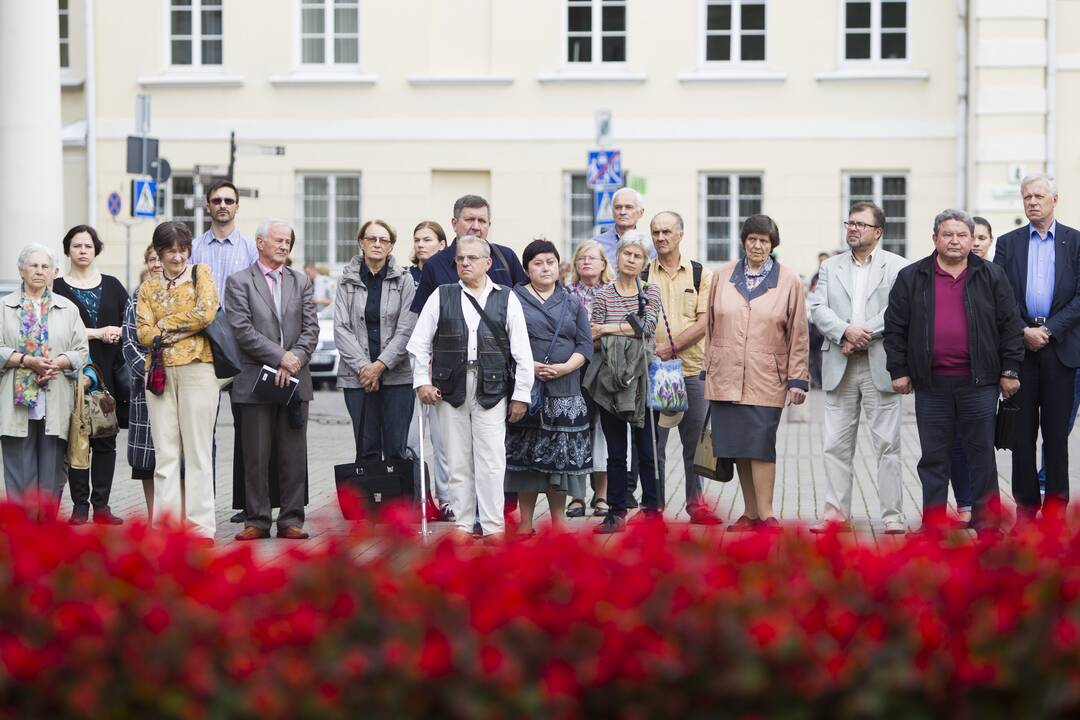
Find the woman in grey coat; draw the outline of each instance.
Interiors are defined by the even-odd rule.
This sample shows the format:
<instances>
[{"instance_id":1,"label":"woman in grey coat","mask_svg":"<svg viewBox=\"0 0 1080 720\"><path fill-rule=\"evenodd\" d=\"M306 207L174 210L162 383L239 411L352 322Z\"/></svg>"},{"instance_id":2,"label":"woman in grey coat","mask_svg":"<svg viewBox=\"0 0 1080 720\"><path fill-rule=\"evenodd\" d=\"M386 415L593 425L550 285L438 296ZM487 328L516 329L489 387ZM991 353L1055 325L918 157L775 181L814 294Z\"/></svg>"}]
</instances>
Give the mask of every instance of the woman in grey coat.
<instances>
[{"instance_id":1,"label":"woman in grey coat","mask_svg":"<svg viewBox=\"0 0 1080 720\"><path fill-rule=\"evenodd\" d=\"M409 311L415 291L413 279L395 260L391 253L397 233L383 220L370 220L361 227L358 237L361 254L355 256L343 270L334 305L335 342L340 358L337 383L343 390L346 406L352 420L356 449L356 460L387 458L407 458L407 440L413 409L412 376L406 346L416 321L416 314Z\"/></svg>"},{"instance_id":2,"label":"woman in grey coat","mask_svg":"<svg viewBox=\"0 0 1080 720\"><path fill-rule=\"evenodd\" d=\"M520 532L528 534L533 531L533 516L538 493L546 493L554 528L559 529L565 521L565 496L584 497L586 480L592 469L592 436L587 407L581 392L579 369L594 355L589 317L577 298L558 282L560 261L557 249L548 240L535 240L523 250L523 264L530 281L514 288L524 313L532 351L539 405L535 412L507 428L506 491L519 493L521 512Z\"/></svg>"}]
</instances>

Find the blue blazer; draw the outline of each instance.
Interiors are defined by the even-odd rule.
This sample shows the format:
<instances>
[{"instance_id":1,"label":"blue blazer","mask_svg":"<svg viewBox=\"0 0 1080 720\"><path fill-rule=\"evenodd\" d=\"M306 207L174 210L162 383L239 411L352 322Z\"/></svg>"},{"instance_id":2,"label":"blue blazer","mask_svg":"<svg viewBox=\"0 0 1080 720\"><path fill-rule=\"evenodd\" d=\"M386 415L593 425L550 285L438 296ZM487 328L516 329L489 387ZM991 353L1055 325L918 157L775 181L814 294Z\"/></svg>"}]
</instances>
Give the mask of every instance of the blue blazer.
<instances>
[{"instance_id":1,"label":"blue blazer","mask_svg":"<svg viewBox=\"0 0 1080 720\"><path fill-rule=\"evenodd\" d=\"M422 271L411 308L412 312L419 313L429 297L440 285L457 283L459 279L455 263L456 249L456 238L452 243L427 260ZM507 247L490 243L492 251L492 264L487 273L492 282L509 289L520 283L529 281L522 265L515 252Z\"/></svg>"},{"instance_id":2,"label":"blue blazer","mask_svg":"<svg viewBox=\"0 0 1080 720\"><path fill-rule=\"evenodd\" d=\"M1064 365L1071 368L1080 367L1080 232L1058 221L1056 226L1055 251L1055 279L1051 310L1045 327L1052 333L1051 345ZM1026 305L1030 224L1024 225L1000 236L997 240L994 263L1004 268L1012 288L1023 319L1029 324L1033 319Z\"/></svg>"}]
</instances>

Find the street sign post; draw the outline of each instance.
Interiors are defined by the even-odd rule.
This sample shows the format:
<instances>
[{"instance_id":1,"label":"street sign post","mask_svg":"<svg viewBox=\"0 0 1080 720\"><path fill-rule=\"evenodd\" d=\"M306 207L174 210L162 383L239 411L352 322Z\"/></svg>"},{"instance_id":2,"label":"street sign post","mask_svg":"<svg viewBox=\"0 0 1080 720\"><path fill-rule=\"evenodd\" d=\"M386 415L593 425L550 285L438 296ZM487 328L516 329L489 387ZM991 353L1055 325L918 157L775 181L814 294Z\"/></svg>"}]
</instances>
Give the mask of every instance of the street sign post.
<instances>
[{"instance_id":1,"label":"street sign post","mask_svg":"<svg viewBox=\"0 0 1080 720\"><path fill-rule=\"evenodd\" d=\"M138 218L155 218L157 214L156 209L156 197L157 183L149 179L133 179L131 197L131 216Z\"/></svg>"},{"instance_id":2,"label":"street sign post","mask_svg":"<svg viewBox=\"0 0 1080 720\"><path fill-rule=\"evenodd\" d=\"M621 162L621 152L617 150L594 150L589 152L587 176L587 186L595 190L608 189L617 189L623 185L623 176Z\"/></svg>"}]
</instances>

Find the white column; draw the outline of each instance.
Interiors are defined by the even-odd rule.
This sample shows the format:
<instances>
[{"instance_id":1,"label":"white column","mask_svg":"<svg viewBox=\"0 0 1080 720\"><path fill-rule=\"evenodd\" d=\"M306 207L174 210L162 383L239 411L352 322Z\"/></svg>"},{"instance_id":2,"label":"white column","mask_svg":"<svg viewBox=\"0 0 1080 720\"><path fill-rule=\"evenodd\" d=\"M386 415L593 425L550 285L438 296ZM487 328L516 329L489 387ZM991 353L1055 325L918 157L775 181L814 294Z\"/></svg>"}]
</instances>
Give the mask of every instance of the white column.
<instances>
[{"instance_id":1,"label":"white column","mask_svg":"<svg viewBox=\"0 0 1080 720\"><path fill-rule=\"evenodd\" d=\"M59 250L63 232L63 183L58 35L58 3L54 0L0 0L0 217L3 223L3 238L0 242L0 284L18 281L16 262L21 247L33 241Z\"/></svg>"}]
</instances>

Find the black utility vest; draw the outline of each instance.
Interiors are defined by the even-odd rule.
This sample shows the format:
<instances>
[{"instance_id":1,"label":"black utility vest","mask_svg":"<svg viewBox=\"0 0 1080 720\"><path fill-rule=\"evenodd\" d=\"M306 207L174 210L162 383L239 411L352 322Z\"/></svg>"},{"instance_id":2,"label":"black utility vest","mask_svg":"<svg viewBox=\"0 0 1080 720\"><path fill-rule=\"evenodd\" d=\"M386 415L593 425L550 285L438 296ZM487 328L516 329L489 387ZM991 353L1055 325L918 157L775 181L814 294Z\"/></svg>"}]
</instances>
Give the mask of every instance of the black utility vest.
<instances>
[{"instance_id":1,"label":"black utility vest","mask_svg":"<svg viewBox=\"0 0 1080 720\"><path fill-rule=\"evenodd\" d=\"M467 350L469 330L463 315L462 303L469 300L462 297L463 289L458 283L439 286L440 313L433 343L432 381L442 394L442 399L454 407L461 407L466 397ZM477 329L477 358L479 366L476 388L477 403L483 408L490 409L509 396L513 378L510 370L511 358L500 346L486 323L481 319ZM506 328L507 310L510 289L500 286L488 295L484 309L485 314L500 328Z\"/></svg>"}]
</instances>

